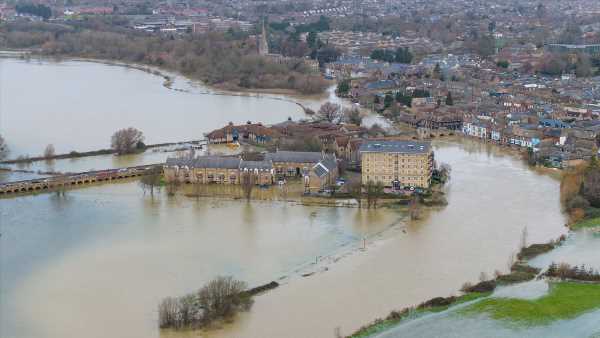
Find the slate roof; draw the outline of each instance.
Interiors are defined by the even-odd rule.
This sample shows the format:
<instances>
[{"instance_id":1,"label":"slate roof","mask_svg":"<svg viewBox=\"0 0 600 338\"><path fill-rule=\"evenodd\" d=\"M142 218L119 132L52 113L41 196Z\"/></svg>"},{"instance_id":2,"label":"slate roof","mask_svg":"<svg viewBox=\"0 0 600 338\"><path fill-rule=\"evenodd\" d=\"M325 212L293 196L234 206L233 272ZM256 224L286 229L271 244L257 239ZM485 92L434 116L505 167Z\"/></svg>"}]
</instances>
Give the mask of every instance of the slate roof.
<instances>
[{"instance_id":1,"label":"slate roof","mask_svg":"<svg viewBox=\"0 0 600 338\"><path fill-rule=\"evenodd\" d=\"M240 165L241 159L237 157L211 156L202 156L192 159L168 158L165 165L187 166L191 168L209 168L232 169L238 169Z\"/></svg>"},{"instance_id":2,"label":"slate roof","mask_svg":"<svg viewBox=\"0 0 600 338\"><path fill-rule=\"evenodd\" d=\"M400 141L366 141L360 146L359 152L380 152L403 153L408 153L417 154L428 153L430 149L430 143L426 142Z\"/></svg>"},{"instance_id":3,"label":"slate roof","mask_svg":"<svg viewBox=\"0 0 600 338\"><path fill-rule=\"evenodd\" d=\"M258 161L248 161L242 160L239 165L240 170L241 169L247 169L252 170L256 169L263 170L270 170L274 167L272 161L268 160Z\"/></svg>"},{"instance_id":4,"label":"slate roof","mask_svg":"<svg viewBox=\"0 0 600 338\"><path fill-rule=\"evenodd\" d=\"M308 163L318 163L323 157L322 152L306 152L284 151L278 151L274 153L269 153L265 154L265 160L269 160L274 163L279 162L285 162Z\"/></svg>"},{"instance_id":5,"label":"slate roof","mask_svg":"<svg viewBox=\"0 0 600 338\"><path fill-rule=\"evenodd\" d=\"M337 165L337 161L335 155L331 154L328 154L318 163L314 166L313 165L313 170L315 174L319 177L322 177L326 175L336 169Z\"/></svg>"}]
</instances>

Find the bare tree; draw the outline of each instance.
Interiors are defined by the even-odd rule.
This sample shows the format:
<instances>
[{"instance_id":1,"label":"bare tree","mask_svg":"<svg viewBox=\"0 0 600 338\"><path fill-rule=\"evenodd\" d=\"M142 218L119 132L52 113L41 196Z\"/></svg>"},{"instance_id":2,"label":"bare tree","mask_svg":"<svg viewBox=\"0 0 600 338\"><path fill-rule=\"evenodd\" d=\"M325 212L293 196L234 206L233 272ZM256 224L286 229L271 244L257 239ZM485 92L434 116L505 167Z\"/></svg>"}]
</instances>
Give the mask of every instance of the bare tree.
<instances>
[{"instance_id":1,"label":"bare tree","mask_svg":"<svg viewBox=\"0 0 600 338\"><path fill-rule=\"evenodd\" d=\"M376 183L372 181L368 181L366 185L367 204L367 208L370 209L372 205L376 210L378 201L382 194L383 194L384 188L381 182Z\"/></svg>"},{"instance_id":2,"label":"bare tree","mask_svg":"<svg viewBox=\"0 0 600 338\"><path fill-rule=\"evenodd\" d=\"M170 180L166 183L166 187L167 195L172 196L174 196L180 188L181 186L181 182L177 179L172 179L174 180Z\"/></svg>"},{"instance_id":3,"label":"bare tree","mask_svg":"<svg viewBox=\"0 0 600 338\"><path fill-rule=\"evenodd\" d=\"M360 126L362 123L362 119L363 119L358 108L354 107L352 108L348 108L343 110L343 112L344 120L349 123L355 124Z\"/></svg>"},{"instance_id":4,"label":"bare tree","mask_svg":"<svg viewBox=\"0 0 600 338\"><path fill-rule=\"evenodd\" d=\"M439 173L440 177L442 180L442 182L446 182L450 180L451 173L452 169L449 163L441 163L440 167L439 168Z\"/></svg>"},{"instance_id":5,"label":"bare tree","mask_svg":"<svg viewBox=\"0 0 600 338\"><path fill-rule=\"evenodd\" d=\"M162 169L157 166L149 169L147 173L140 178L140 184L145 194L146 190L149 190L152 197L156 188L160 192L162 177Z\"/></svg>"},{"instance_id":6,"label":"bare tree","mask_svg":"<svg viewBox=\"0 0 600 338\"><path fill-rule=\"evenodd\" d=\"M127 154L136 152L145 148L144 137L142 132L132 127L127 128L119 130L114 133L111 139L111 147L119 154Z\"/></svg>"},{"instance_id":7,"label":"bare tree","mask_svg":"<svg viewBox=\"0 0 600 338\"><path fill-rule=\"evenodd\" d=\"M0 134L0 160L1 160L5 159L9 152L8 147L4 138Z\"/></svg>"},{"instance_id":8,"label":"bare tree","mask_svg":"<svg viewBox=\"0 0 600 338\"><path fill-rule=\"evenodd\" d=\"M159 305L159 327L164 328L175 327L178 320L178 301L176 298L166 297Z\"/></svg>"},{"instance_id":9,"label":"bare tree","mask_svg":"<svg viewBox=\"0 0 600 338\"><path fill-rule=\"evenodd\" d=\"M421 213L419 199L417 195L414 195L409 204L409 213L411 220L417 220L421 217Z\"/></svg>"},{"instance_id":10,"label":"bare tree","mask_svg":"<svg viewBox=\"0 0 600 338\"><path fill-rule=\"evenodd\" d=\"M246 283L242 281L236 280L230 277L218 277L212 280L198 291L198 302L200 306L204 311L204 321L211 321L217 319L223 319L230 318L239 311L245 311L249 310L253 303L251 296L244 292L247 287Z\"/></svg>"},{"instance_id":11,"label":"bare tree","mask_svg":"<svg viewBox=\"0 0 600 338\"><path fill-rule=\"evenodd\" d=\"M346 188L348 193L357 201L359 209L360 208L362 208L362 185L360 181L361 180L352 180L347 184Z\"/></svg>"},{"instance_id":12,"label":"bare tree","mask_svg":"<svg viewBox=\"0 0 600 338\"><path fill-rule=\"evenodd\" d=\"M256 183L255 176L251 171L244 171L241 175L240 180L241 178L241 186L245 197L249 202L250 198L251 200L252 192Z\"/></svg>"},{"instance_id":13,"label":"bare tree","mask_svg":"<svg viewBox=\"0 0 600 338\"><path fill-rule=\"evenodd\" d=\"M522 229L522 231L520 239L520 245L519 243L520 249L523 249L527 247L528 235L528 230L526 226Z\"/></svg>"},{"instance_id":14,"label":"bare tree","mask_svg":"<svg viewBox=\"0 0 600 338\"><path fill-rule=\"evenodd\" d=\"M55 146L54 148L53 144L48 144L45 149L44 152L44 157L45 159L49 159L55 156Z\"/></svg>"},{"instance_id":15,"label":"bare tree","mask_svg":"<svg viewBox=\"0 0 600 338\"><path fill-rule=\"evenodd\" d=\"M340 106L330 102L327 102L320 106L317 116L320 120L326 121L332 123L339 123L343 116Z\"/></svg>"}]
</instances>

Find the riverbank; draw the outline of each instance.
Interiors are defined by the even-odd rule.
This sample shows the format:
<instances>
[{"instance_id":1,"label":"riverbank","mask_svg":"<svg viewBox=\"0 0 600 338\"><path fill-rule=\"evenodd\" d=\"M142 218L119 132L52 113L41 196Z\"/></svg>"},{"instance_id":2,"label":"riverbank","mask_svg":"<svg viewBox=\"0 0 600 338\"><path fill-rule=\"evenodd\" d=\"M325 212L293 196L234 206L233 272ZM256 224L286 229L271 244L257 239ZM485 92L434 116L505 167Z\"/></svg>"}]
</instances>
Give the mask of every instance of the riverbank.
<instances>
[{"instance_id":1,"label":"riverbank","mask_svg":"<svg viewBox=\"0 0 600 338\"><path fill-rule=\"evenodd\" d=\"M207 95L217 95L251 97L259 97L262 95L273 95L271 96L265 96L270 99L281 100L299 105L306 111L307 108L297 100L323 100L327 95L327 90L323 90L321 93L313 94L304 94L296 90L280 88L246 88L232 85L227 83L221 84L209 84L197 79L193 79L188 76L173 69L163 68L151 65L105 59L90 58L74 56L61 56L47 55L38 50L35 51L23 50L6 51L0 51L0 57L9 58L31 59L32 58L57 62L73 61L78 62L88 62L133 69L164 78L163 85L165 88L178 91L188 92L190 90L174 88L173 86L177 77L182 77L189 81L198 83L209 90L200 93ZM327 80L328 87L335 85L335 81ZM284 98L284 96L292 97L296 100Z\"/></svg>"},{"instance_id":2,"label":"riverbank","mask_svg":"<svg viewBox=\"0 0 600 338\"><path fill-rule=\"evenodd\" d=\"M563 243L566 238L562 236L555 241L544 244L533 244L527 247L523 247L517 255L519 260L513 263L512 262L510 274L502 274L498 273L494 279L486 280L482 280L477 284L473 285L469 283L464 284L462 290L463 294L459 296L441 297L436 297L422 303L414 307L408 307L398 311L393 311L384 319L377 319L371 323L364 326L346 338L365 338L370 337L387 330L407 320L412 320L422 315L430 313L440 312L461 304L481 298L489 296L498 286L502 286L534 280L540 271L539 269L529 266L527 262L539 255L543 254L552 250ZM479 302L473 307L468 308L467 312L477 312L494 307L495 299L487 304L485 299L483 302Z\"/></svg>"}]
</instances>

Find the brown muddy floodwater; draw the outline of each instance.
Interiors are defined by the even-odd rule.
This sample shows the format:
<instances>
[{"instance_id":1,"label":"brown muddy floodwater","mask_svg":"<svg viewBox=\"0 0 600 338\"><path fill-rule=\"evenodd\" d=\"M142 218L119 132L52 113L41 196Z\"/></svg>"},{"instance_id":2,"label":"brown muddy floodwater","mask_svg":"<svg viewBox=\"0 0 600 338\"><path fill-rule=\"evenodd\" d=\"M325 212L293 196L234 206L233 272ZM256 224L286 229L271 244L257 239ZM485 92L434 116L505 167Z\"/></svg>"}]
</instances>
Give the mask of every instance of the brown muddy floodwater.
<instances>
[{"instance_id":1,"label":"brown muddy floodwater","mask_svg":"<svg viewBox=\"0 0 600 338\"><path fill-rule=\"evenodd\" d=\"M1 200L0 209L0 337L13 338L118 337L137 338L170 337L332 337L337 326L345 335L364 324L393 310L431 298L455 293L465 281L476 281L481 271L490 275L497 269L506 271L509 257L517 249L522 229L527 226L529 243L549 241L566 232L559 204L559 181L529 169L519 160L493 147L470 141L436 142L436 160L453 165L452 180L447 188L449 204L419 223L408 223L402 210L386 209L372 210L314 207L281 202L252 202L165 196L145 197L135 182L100 186L71 191L64 199L51 194ZM161 333L158 329L156 307L161 298L192 292L213 276L228 274L247 281L252 286L274 280L281 281L282 287L255 298L255 306L235 322L213 332ZM366 237L366 249L360 249Z\"/></svg>"}]
</instances>

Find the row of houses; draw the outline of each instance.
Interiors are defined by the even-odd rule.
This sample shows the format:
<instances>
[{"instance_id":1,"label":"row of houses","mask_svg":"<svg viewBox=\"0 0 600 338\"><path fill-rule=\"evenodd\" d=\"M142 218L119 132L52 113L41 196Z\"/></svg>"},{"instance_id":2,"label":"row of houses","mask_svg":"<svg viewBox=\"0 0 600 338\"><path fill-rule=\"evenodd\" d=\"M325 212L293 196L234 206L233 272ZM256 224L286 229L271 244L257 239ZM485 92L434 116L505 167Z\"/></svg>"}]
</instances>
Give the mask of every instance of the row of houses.
<instances>
[{"instance_id":1,"label":"row of houses","mask_svg":"<svg viewBox=\"0 0 600 338\"><path fill-rule=\"evenodd\" d=\"M333 185L338 177L338 161L335 155L321 152L306 152L278 151L273 153L265 153L263 160L245 160L240 157L226 156L203 156L191 158L168 158L164 167L164 174L166 182L174 182L204 184L224 184L239 185L244 183L244 179L250 179L253 184L264 186L269 186L281 179L294 177L301 178L304 184L306 192L322 191L327 187Z\"/></svg>"}]
</instances>

